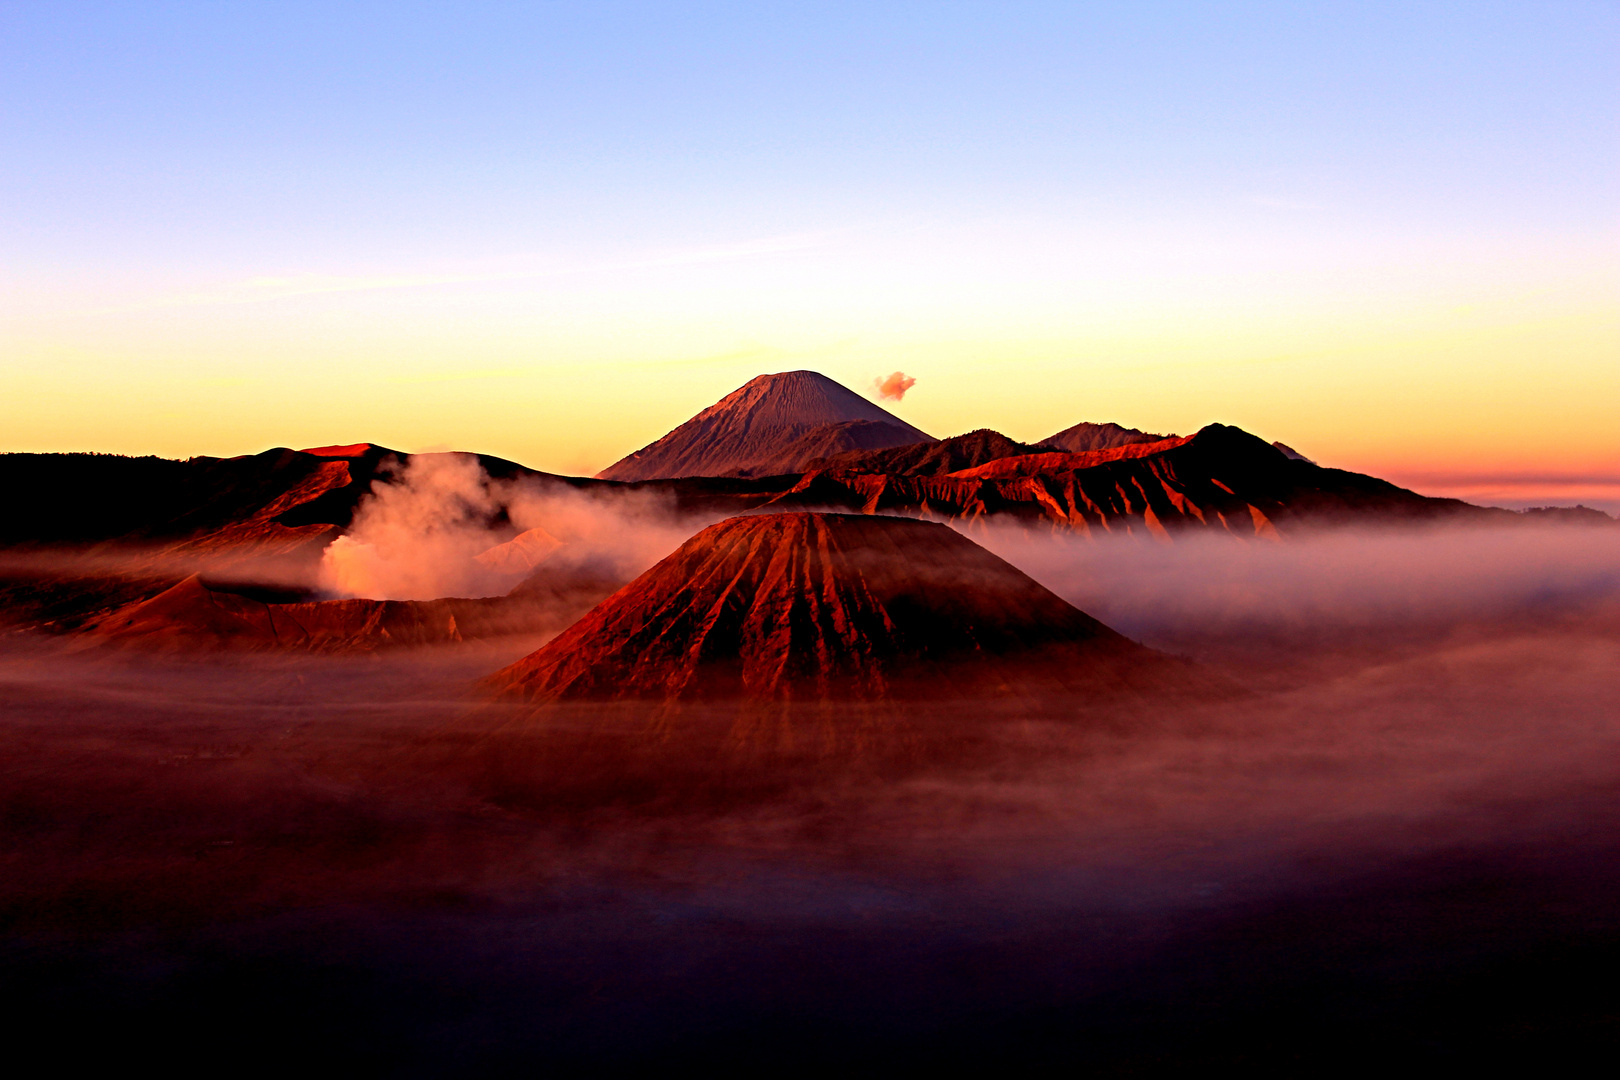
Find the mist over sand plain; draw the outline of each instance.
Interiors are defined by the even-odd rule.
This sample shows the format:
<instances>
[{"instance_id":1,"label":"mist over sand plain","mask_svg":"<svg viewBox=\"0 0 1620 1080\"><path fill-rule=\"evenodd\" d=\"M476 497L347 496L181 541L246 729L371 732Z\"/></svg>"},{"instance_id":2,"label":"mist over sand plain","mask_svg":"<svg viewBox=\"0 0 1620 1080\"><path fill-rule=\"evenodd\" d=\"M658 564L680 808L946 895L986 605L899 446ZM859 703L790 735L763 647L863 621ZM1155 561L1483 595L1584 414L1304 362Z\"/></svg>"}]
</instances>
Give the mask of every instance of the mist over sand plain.
<instances>
[{"instance_id":1,"label":"mist over sand plain","mask_svg":"<svg viewBox=\"0 0 1620 1080\"><path fill-rule=\"evenodd\" d=\"M907 729L938 745L969 739L971 755L869 751L760 784L669 747L670 787L609 769L587 782L535 770L528 793L492 787L488 771L454 768L470 718L490 718L472 683L535 645L530 640L348 657L66 652L59 640L8 635L0 665L6 873L0 876L9 1008L26 1042L88 1027L99 1035L59 1050L66 1062L159 1048L197 1062L251 1043L263 1063L320 1058L401 1075L505 1071L543 1058L561 1071L658 1063L1078 1063L1106 1072L1231 1061L1362 1060L1396 1052L1434 1060L1478 1060L1524 1047L1526 1029L1580 1047L1608 1037L1613 995L1575 988L1616 953L1620 753L1620 551L1596 531L1468 528L1330 532L1284 543L1070 543L1008 532L977 537L1052 588L1147 644L1199 658L1250 689L1240 700L1140 710L1058 699L951 703L907 715ZM604 705L572 714L580 725L636 727L642 718Z\"/></svg>"}]
</instances>

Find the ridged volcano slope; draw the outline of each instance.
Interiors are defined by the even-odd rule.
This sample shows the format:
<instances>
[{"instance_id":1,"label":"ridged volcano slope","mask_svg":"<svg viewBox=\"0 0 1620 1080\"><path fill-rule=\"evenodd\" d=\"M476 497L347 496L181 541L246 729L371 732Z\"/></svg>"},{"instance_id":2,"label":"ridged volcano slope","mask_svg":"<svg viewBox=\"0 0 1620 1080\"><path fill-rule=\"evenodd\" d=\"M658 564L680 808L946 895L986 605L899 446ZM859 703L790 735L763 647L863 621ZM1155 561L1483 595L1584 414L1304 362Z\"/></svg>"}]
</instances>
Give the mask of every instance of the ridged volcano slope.
<instances>
[{"instance_id":1,"label":"ridged volcano slope","mask_svg":"<svg viewBox=\"0 0 1620 1080\"><path fill-rule=\"evenodd\" d=\"M706 529L541 649L485 680L499 694L540 699L868 698L1049 689L1119 689L1187 679L1188 667L1127 640L945 525L901 518L815 513L787 513L734 518Z\"/></svg>"},{"instance_id":2,"label":"ridged volcano slope","mask_svg":"<svg viewBox=\"0 0 1620 1080\"><path fill-rule=\"evenodd\" d=\"M797 469L802 455L842 451L853 447L887 446L934 441L930 436L831 379L812 371L793 371L757 377L653 443L615 463L598 475L604 480L631 481L700 476L759 476ZM870 421L882 426L837 445L838 428L853 421ZM834 441L819 448L809 444L796 448L793 444L813 431L825 428L820 437Z\"/></svg>"}]
</instances>

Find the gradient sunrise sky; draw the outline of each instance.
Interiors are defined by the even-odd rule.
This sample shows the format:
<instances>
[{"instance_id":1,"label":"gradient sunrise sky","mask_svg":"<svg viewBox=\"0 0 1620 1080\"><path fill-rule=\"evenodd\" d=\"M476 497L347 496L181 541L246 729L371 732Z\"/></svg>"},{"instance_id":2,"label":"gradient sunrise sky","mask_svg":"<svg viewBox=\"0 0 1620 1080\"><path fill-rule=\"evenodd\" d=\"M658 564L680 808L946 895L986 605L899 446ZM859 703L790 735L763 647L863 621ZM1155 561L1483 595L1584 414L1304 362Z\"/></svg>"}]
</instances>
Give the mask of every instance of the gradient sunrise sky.
<instances>
[{"instance_id":1,"label":"gradient sunrise sky","mask_svg":"<svg viewBox=\"0 0 1620 1080\"><path fill-rule=\"evenodd\" d=\"M864 392L875 376L902 369L919 381L893 412L939 436L986 426L1032 441L1083 419L1185 433L1211 421L1231 422L1330 464L1503 505L1550 501L1620 506L1620 5L1538 3L296 4L0 3L0 450L94 450L186 456L348 442L487 451L555 472L595 473L759 373L810 367Z\"/></svg>"}]
</instances>

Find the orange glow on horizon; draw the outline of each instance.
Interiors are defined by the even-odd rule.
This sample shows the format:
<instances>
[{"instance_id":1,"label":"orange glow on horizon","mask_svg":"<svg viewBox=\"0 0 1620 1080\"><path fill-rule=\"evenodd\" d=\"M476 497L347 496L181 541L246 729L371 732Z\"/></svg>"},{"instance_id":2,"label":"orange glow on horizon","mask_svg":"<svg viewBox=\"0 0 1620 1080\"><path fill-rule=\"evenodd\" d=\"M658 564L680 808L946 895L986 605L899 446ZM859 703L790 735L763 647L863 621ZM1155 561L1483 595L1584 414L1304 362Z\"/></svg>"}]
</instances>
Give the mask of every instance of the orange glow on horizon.
<instances>
[{"instance_id":1,"label":"orange glow on horizon","mask_svg":"<svg viewBox=\"0 0 1620 1080\"><path fill-rule=\"evenodd\" d=\"M762 249L695 260L649 260L606 281L590 276L524 283L383 281L248 301L229 297L29 315L11 320L1 342L15 360L0 372L0 449L220 455L369 441L406 450L458 449L497 454L546 471L588 476L660 436L757 374L809 367L871 396L874 372L903 371L917 383L885 408L939 437L987 426L1030 443L1085 419L1184 435L1212 421L1233 424L1334 466L1386 477L1431 477L1442 486L1524 487L1512 477L1591 478L1599 491L1620 473L1620 265L1586 238L1560 264L1551 248L1522 252L1511 273L1438 248L1421 274L1394 268L1399 251L1361 252L1354 277L1294 248L1261 256L1231 238L1233 260L1253 263L1250 275L1167 277L1155 267L1094 289L1066 262L1012 272L995 260L941 277L928 245L823 253ZM525 313L537 299L563 306L561 315L538 322ZM1320 276L1308 289L1289 278Z\"/></svg>"}]
</instances>

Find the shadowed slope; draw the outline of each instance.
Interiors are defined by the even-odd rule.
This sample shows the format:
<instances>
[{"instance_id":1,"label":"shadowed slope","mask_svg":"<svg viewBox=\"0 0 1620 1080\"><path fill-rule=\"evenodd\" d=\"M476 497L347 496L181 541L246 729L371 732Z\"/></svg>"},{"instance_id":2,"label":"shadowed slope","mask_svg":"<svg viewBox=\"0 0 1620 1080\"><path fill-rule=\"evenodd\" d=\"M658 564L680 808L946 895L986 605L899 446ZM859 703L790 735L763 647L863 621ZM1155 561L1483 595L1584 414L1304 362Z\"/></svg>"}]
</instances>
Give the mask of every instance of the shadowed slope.
<instances>
[{"instance_id":1,"label":"shadowed slope","mask_svg":"<svg viewBox=\"0 0 1620 1080\"><path fill-rule=\"evenodd\" d=\"M853 421L877 421L898 428L907 442L932 442L932 438L842 385L813 371L795 371L759 376L656 441L616 463L598 475L605 480L631 481L692 476L765 475L786 449L813 429Z\"/></svg>"},{"instance_id":2,"label":"shadowed slope","mask_svg":"<svg viewBox=\"0 0 1620 1080\"><path fill-rule=\"evenodd\" d=\"M195 457L184 461L85 454L0 454L0 482L8 492L10 513L0 522L0 544L90 544L109 541L157 543L225 537L288 541L329 539L327 527L344 525L392 450L363 444L358 448L325 448L318 454L279 448L232 458ZM337 451L358 449L351 457Z\"/></svg>"},{"instance_id":3,"label":"shadowed slope","mask_svg":"<svg viewBox=\"0 0 1620 1080\"><path fill-rule=\"evenodd\" d=\"M411 457L372 443L299 450L281 448L230 458L195 457L182 461L87 454L0 454L0 486L8 490L10 514L0 518L0 546L88 545L110 542L163 546L192 553L301 551L315 554L350 525L357 507L378 482L387 482ZM554 477L490 455L469 455L489 477L500 479L527 477L577 486L583 482Z\"/></svg>"},{"instance_id":4,"label":"shadowed slope","mask_svg":"<svg viewBox=\"0 0 1620 1080\"><path fill-rule=\"evenodd\" d=\"M486 684L502 694L543 699L873 698L1040 689L1122 689L1184 678L1188 668L1115 634L1005 562L943 525L899 518L808 513L737 517L706 529L540 650L490 677Z\"/></svg>"},{"instance_id":5,"label":"shadowed slope","mask_svg":"<svg viewBox=\"0 0 1620 1080\"><path fill-rule=\"evenodd\" d=\"M774 456L760 461L743 472L757 477L782 476L802 473L820 461L835 456L839 458L896 447L927 446L933 444L916 442L917 430L909 426L891 421L853 420L813 427Z\"/></svg>"}]
</instances>

